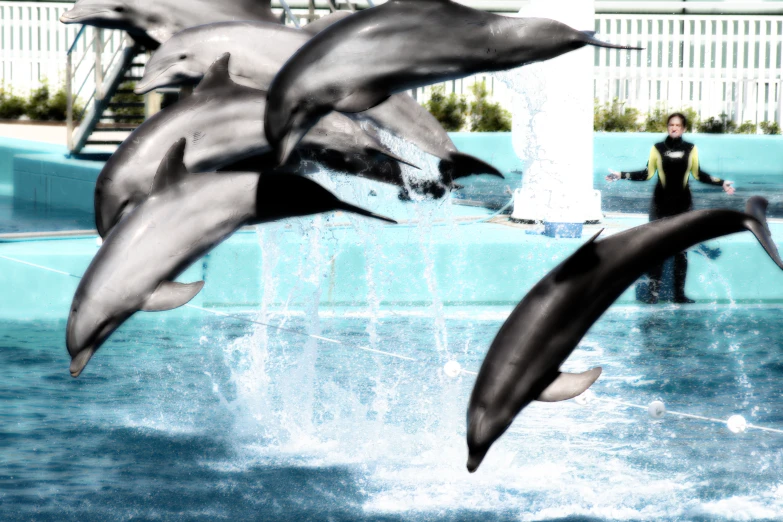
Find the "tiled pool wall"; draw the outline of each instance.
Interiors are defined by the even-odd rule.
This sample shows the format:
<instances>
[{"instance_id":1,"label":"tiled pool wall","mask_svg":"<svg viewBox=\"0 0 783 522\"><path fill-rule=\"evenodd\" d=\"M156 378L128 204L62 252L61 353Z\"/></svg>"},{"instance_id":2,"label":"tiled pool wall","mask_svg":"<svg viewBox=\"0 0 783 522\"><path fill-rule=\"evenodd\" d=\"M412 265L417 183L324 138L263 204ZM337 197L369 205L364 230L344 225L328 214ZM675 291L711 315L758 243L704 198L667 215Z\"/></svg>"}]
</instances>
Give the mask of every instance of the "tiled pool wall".
<instances>
[{"instance_id":1,"label":"tiled pool wall","mask_svg":"<svg viewBox=\"0 0 783 522\"><path fill-rule=\"evenodd\" d=\"M688 134L687 138L699 147L701 166L710 174L734 181L740 197L727 200L716 187L691 182L696 208L723 206L742 208L745 197L754 194L766 195L770 201L770 215L783 216L783 136ZM92 212L94 183L104 162L68 158L64 147L10 139L0 139L0 195L12 193L15 199L51 206ZM646 212L654 183L625 182L607 183L604 178L609 168L620 170L639 170L644 169L651 145L665 136L659 133L594 133L594 188L601 191L604 211L627 212ZM459 179L464 188L453 196L458 199L492 200L497 207L509 199L506 188L514 189L521 185L522 165L514 152L510 133L451 133L452 139L460 150L489 162L506 174L506 180L485 176Z\"/></svg>"},{"instance_id":2,"label":"tiled pool wall","mask_svg":"<svg viewBox=\"0 0 783 522\"><path fill-rule=\"evenodd\" d=\"M384 226L376 229L375 246L369 249L354 227L334 225L336 218L330 216L328 233L323 235L323 263L310 266L302 232L311 224L283 224L274 238L274 255L261 250L256 232L240 231L183 274L179 281L206 280L206 286L192 304L224 310L258 310L263 297L270 310L308 306L317 294L322 306L368 310L372 306L430 306L437 301L445 306L474 305L513 306L539 279L581 245L584 239L553 239L527 233L526 229L499 224L432 225L423 230L415 225ZM81 276L97 250L96 236L64 239L0 242L0 286L0 317L14 319L65 318L79 279L18 262L30 263ZM722 248L721 256L712 261L696 252L689 253L688 295L700 301L775 303L782 301L783 276L749 232L711 241L709 246ZM13 163L14 196L21 199L92 212L92 189L103 162L67 159L63 149L34 150L20 147L21 153L10 156L11 143L0 150L0 162ZM783 168L783 137L694 135L690 138L699 145L710 173L734 179L740 189L772 188L767 196L775 200ZM643 167L651 144L662 135L597 134L595 142L595 187L610 192L603 179L607 168L636 169ZM477 155L510 173L516 166L509 134L453 134L459 149ZM608 224L618 230L644 223L644 218L622 217ZM783 243L783 223L771 223L774 239ZM617 301L622 305L636 302L633 286ZM265 264L275 264L272 286L264 280ZM185 307L163 315L202 313ZM645 184L624 183L624 193ZM743 206L745 197L734 197L735 205ZM593 227L586 227L583 238L593 234ZM639 197L647 205L648 192Z\"/></svg>"}]
</instances>

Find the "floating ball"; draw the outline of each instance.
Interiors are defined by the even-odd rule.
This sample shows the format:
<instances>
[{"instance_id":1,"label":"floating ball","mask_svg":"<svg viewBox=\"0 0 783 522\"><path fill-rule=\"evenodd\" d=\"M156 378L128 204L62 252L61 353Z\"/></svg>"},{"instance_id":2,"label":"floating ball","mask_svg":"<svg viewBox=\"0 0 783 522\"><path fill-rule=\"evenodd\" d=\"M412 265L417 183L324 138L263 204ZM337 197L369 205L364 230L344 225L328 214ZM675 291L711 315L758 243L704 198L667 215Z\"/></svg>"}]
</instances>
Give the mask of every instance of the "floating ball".
<instances>
[{"instance_id":1,"label":"floating ball","mask_svg":"<svg viewBox=\"0 0 783 522\"><path fill-rule=\"evenodd\" d=\"M99 236L96 239L96 243L98 247L102 246L103 242L103 238Z\"/></svg>"},{"instance_id":2,"label":"floating ball","mask_svg":"<svg viewBox=\"0 0 783 522\"><path fill-rule=\"evenodd\" d=\"M727 426L729 430L733 433L740 433L745 431L747 427L747 423L744 417L740 415L732 415L727 421Z\"/></svg>"},{"instance_id":3,"label":"floating ball","mask_svg":"<svg viewBox=\"0 0 783 522\"><path fill-rule=\"evenodd\" d=\"M665 414L666 408L663 402L658 400L655 400L649 404L648 409L648 413L650 417L654 419L658 419L662 418Z\"/></svg>"},{"instance_id":4,"label":"floating ball","mask_svg":"<svg viewBox=\"0 0 783 522\"><path fill-rule=\"evenodd\" d=\"M456 361L453 360L446 363L443 368L444 372L448 377L453 378L457 377L461 373L462 369L460 364Z\"/></svg>"},{"instance_id":5,"label":"floating ball","mask_svg":"<svg viewBox=\"0 0 783 522\"><path fill-rule=\"evenodd\" d=\"M587 404L592 401L595 397L595 393L591 390L588 389L574 399L576 403L583 406Z\"/></svg>"}]
</instances>

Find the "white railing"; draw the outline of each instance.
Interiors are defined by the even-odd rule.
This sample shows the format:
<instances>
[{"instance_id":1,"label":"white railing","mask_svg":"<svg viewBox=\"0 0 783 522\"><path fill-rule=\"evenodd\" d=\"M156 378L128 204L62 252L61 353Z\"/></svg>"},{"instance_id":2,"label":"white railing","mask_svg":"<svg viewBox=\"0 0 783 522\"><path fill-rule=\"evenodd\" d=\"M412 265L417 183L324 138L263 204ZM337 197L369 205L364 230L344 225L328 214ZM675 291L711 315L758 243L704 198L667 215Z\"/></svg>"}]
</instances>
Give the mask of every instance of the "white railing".
<instances>
[{"instance_id":1,"label":"white railing","mask_svg":"<svg viewBox=\"0 0 783 522\"><path fill-rule=\"evenodd\" d=\"M596 18L596 30L603 39L618 43L646 47L642 52L595 49L595 95L602 103L616 98L645 113L662 103L673 109L692 107L704 118L724 113L737 122L781 121L781 63L783 48L783 16L702 15L688 16L616 14L598 14Z\"/></svg>"},{"instance_id":2,"label":"white railing","mask_svg":"<svg viewBox=\"0 0 783 522\"><path fill-rule=\"evenodd\" d=\"M645 113L663 102L671 109L692 107L704 118L724 112L737 121L781 121L781 44L783 40L783 16L779 15L623 14L602 13L596 14L596 29L602 39L647 47L642 53L596 49L595 96L602 102L617 98ZM58 17L72 4L49 2L20 2L0 1L0 80L6 88L24 94L46 79L54 89L65 83L66 52L81 27L61 24ZM491 94L502 104L510 106L511 91L489 75L485 75ZM468 94L475 77L444 84L447 92ZM122 45L122 35L117 31L107 41L104 51L107 61ZM305 0L289 1L295 15L304 18L309 14ZM88 34L82 39L84 48L74 51L74 60L90 52L86 44L94 39ZM92 77L88 71L83 78L74 78L75 82L85 81L83 92L90 92ZM416 92L420 102L428 97L429 88ZM499 8L511 3L505 1L485 4ZM480 8L481 1L465 2Z\"/></svg>"}]
</instances>

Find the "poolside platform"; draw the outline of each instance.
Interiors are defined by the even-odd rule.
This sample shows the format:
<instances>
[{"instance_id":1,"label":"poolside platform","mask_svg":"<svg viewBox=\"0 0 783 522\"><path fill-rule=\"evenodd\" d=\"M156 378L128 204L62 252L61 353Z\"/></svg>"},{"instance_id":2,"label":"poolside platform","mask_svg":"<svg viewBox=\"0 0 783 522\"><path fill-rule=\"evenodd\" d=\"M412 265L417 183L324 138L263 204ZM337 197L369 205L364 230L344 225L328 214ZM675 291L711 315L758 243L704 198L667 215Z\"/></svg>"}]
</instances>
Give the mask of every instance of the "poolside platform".
<instances>
[{"instance_id":1,"label":"poolside platform","mask_svg":"<svg viewBox=\"0 0 783 522\"><path fill-rule=\"evenodd\" d=\"M192 304L222 311L254 311L260 308L290 310L309 306L317 299L322 307L346 307L358 310L370 307L513 306L542 277L602 227L604 236L644 223L652 184L603 184L602 162L610 161L596 144L596 185L603 188L605 219L598 225L585 225L581 238L555 239L542 235L543 226L515 224L492 209L469 205L472 199L496 198L495 208L508 201L508 186L517 186L522 173L510 157L513 152L509 136L484 136L471 144L466 136L454 136L459 147L499 165L509 174L506 180L467 179L465 190L456 192L448 202L400 203L393 188L376 187L368 191L353 178L328 187L346 200L399 220L396 226L338 213L289 220L242 229L180 276L180 281L206 280L205 287ZM0 318L27 320L65 317L79 279L98 249L92 209L93 182L106 158L99 155L70 159L61 146L4 139L0 145L0 184L7 186L0 203ZM690 253L686 294L702 303L778 303L783 276L749 232L708 242L709 252L699 248ZM696 206L728 206L742 209L747 196L761 193L771 200L769 216L783 215L783 176L776 172L777 155L783 156L783 140L750 140L759 159L752 173L745 165L736 197L728 198L719 191L707 194L694 183ZM648 150L650 138L625 137L627 149ZM774 239L783 243L783 221L771 217L770 224ZM619 305L637 303L633 285L617 300ZM191 314L199 311L182 308L166 314ZM612 159L619 168L627 168L619 156Z\"/></svg>"}]
</instances>

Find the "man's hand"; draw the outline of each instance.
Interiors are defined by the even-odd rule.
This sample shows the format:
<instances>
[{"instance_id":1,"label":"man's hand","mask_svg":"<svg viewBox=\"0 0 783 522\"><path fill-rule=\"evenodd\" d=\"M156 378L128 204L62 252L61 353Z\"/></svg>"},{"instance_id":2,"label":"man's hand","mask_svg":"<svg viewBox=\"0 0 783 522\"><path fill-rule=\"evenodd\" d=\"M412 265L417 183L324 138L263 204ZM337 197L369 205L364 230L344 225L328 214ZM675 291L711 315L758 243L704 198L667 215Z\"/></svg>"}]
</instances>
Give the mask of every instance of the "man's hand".
<instances>
[{"instance_id":1,"label":"man's hand","mask_svg":"<svg viewBox=\"0 0 783 522\"><path fill-rule=\"evenodd\" d=\"M621 173L617 171L611 170L613 169L608 169L610 173L610 174L605 177L606 181L611 182L621 179Z\"/></svg>"},{"instance_id":2,"label":"man's hand","mask_svg":"<svg viewBox=\"0 0 783 522\"><path fill-rule=\"evenodd\" d=\"M732 181L724 181L722 187L725 192L729 195L733 195L735 192L735 188L732 186L734 182Z\"/></svg>"}]
</instances>

